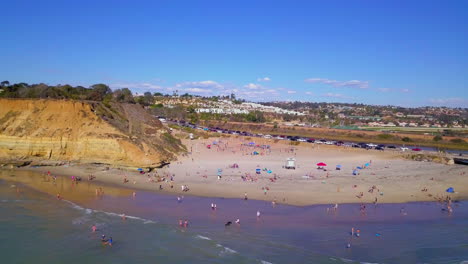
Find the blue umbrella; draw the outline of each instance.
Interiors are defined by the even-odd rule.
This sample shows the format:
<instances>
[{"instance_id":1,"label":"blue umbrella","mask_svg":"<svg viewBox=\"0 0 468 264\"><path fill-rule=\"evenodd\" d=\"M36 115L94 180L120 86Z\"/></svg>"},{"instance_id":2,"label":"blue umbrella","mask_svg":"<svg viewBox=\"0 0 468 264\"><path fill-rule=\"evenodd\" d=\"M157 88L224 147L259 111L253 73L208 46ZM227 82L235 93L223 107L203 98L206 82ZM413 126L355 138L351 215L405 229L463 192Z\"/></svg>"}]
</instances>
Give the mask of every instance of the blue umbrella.
<instances>
[{"instance_id":1,"label":"blue umbrella","mask_svg":"<svg viewBox=\"0 0 468 264\"><path fill-rule=\"evenodd\" d=\"M335 166L338 168L339 168L343 167L340 165Z\"/></svg>"},{"instance_id":2,"label":"blue umbrella","mask_svg":"<svg viewBox=\"0 0 468 264\"><path fill-rule=\"evenodd\" d=\"M143 171L143 169L141 168L136 169L139 171Z\"/></svg>"},{"instance_id":3,"label":"blue umbrella","mask_svg":"<svg viewBox=\"0 0 468 264\"><path fill-rule=\"evenodd\" d=\"M446 191L446 192L453 193L454 193L454 188L453 187L449 187Z\"/></svg>"}]
</instances>

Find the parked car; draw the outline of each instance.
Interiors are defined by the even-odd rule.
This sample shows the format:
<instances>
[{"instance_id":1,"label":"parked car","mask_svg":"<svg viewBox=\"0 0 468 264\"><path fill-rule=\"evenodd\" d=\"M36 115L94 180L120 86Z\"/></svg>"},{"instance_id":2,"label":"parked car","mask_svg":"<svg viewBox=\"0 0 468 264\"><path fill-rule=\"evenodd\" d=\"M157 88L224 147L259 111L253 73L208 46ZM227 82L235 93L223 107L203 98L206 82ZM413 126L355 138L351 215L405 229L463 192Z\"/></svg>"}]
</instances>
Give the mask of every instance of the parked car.
<instances>
[{"instance_id":1,"label":"parked car","mask_svg":"<svg viewBox=\"0 0 468 264\"><path fill-rule=\"evenodd\" d=\"M406 147L405 147L400 147L401 152L402 151L406 151L410 149Z\"/></svg>"}]
</instances>

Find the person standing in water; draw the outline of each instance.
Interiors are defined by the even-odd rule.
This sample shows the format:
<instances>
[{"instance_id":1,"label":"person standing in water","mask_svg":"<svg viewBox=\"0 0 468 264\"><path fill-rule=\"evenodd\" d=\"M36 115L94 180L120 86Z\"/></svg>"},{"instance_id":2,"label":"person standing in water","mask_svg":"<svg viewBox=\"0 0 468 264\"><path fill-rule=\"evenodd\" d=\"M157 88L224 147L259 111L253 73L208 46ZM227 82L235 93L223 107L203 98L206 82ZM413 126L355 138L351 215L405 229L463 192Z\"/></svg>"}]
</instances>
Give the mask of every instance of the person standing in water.
<instances>
[{"instance_id":1,"label":"person standing in water","mask_svg":"<svg viewBox=\"0 0 468 264\"><path fill-rule=\"evenodd\" d=\"M93 233L95 233L97 229L96 225L93 225L92 228L91 228Z\"/></svg>"}]
</instances>

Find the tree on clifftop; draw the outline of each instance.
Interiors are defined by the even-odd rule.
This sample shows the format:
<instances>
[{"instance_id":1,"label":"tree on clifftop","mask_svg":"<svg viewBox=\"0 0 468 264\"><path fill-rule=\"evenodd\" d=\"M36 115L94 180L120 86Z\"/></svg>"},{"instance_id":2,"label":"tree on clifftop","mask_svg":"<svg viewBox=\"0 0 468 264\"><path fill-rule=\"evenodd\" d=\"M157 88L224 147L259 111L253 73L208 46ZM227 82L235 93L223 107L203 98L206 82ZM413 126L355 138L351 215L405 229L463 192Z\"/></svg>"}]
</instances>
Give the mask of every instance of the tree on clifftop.
<instances>
[{"instance_id":1,"label":"tree on clifftop","mask_svg":"<svg viewBox=\"0 0 468 264\"><path fill-rule=\"evenodd\" d=\"M95 84L90 87L92 90L87 99L89 100L98 101L102 101L106 95L112 93L111 89L106 85L104 84Z\"/></svg>"},{"instance_id":2,"label":"tree on clifftop","mask_svg":"<svg viewBox=\"0 0 468 264\"><path fill-rule=\"evenodd\" d=\"M118 89L113 92L115 100L118 102L129 103L135 103L132 93L128 88L124 88L122 89Z\"/></svg>"},{"instance_id":3,"label":"tree on clifftop","mask_svg":"<svg viewBox=\"0 0 468 264\"><path fill-rule=\"evenodd\" d=\"M9 86L10 85L9 81L5 80L6 81L3 81L0 83L2 87Z\"/></svg>"}]
</instances>

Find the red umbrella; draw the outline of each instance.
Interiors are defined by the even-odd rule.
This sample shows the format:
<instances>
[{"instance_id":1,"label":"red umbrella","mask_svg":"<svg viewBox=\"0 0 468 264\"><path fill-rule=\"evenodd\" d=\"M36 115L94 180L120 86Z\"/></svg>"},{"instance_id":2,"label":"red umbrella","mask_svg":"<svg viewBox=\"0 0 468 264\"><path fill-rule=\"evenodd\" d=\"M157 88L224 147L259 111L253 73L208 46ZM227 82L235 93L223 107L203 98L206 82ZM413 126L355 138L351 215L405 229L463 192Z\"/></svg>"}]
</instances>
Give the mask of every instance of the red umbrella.
<instances>
[{"instance_id":1,"label":"red umbrella","mask_svg":"<svg viewBox=\"0 0 468 264\"><path fill-rule=\"evenodd\" d=\"M326 166L328 165L322 162L319 163L317 163L317 166Z\"/></svg>"}]
</instances>

